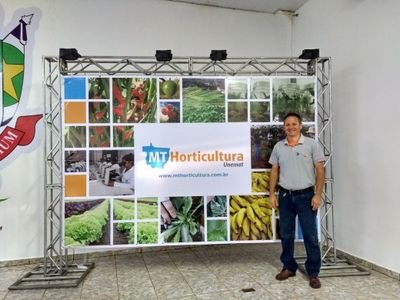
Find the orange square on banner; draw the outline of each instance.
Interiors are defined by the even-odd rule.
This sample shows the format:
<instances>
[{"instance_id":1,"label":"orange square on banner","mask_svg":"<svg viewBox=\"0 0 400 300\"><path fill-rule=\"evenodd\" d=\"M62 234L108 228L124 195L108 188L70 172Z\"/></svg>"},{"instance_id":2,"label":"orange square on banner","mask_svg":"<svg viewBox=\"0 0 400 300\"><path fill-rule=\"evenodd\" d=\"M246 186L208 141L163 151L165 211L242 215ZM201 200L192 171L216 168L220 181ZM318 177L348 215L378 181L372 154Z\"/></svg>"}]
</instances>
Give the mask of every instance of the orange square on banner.
<instances>
[{"instance_id":1,"label":"orange square on banner","mask_svg":"<svg viewBox=\"0 0 400 300\"><path fill-rule=\"evenodd\" d=\"M86 103L84 102L64 102L64 123L86 123Z\"/></svg>"},{"instance_id":2,"label":"orange square on banner","mask_svg":"<svg viewBox=\"0 0 400 300\"><path fill-rule=\"evenodd\" d=\"M65 175L65 197L71 197L86 196L86 175Z\"/></svg>"}]
</instances>

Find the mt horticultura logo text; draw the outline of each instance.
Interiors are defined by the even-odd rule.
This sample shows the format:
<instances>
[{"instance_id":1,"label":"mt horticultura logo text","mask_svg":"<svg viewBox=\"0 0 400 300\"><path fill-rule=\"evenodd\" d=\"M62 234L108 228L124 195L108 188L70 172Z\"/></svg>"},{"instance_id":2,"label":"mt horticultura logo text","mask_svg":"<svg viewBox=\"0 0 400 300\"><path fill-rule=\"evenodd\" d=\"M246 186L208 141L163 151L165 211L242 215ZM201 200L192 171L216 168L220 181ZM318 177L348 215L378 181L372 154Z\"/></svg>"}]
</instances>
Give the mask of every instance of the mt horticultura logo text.
<instances>
[{"instance_id":1,"label":"mt horticultura logo text","mask_svg":"<svg viewBox=\"0 0 400 300\"><path fill-rule=\"evenodd\" d=\"M151 142L149 146L143 146L142 149L146 154L146 164L152 167L153 168L164 168L164 166L169 159L170 149L171 148L154 147Z\"/></svg>"},{"instance_id":2,"label":"mt horticultura logo text","mask_svg":"<svg viewBox=\"0 0 400 300\"><path fill-rule=\"evenodd\" d=\"M169 161L172 163L176 163L197 162L201 163L218 162L223 162L224 167L242 167L243 165L244 157L243 153L236 153L226 152L218 150L208 151L202 151L198 150L187 153L183 153L178 151L170 151L170 148L164 147L155 147L151 142L150 145L142 147L142 151L146 153L146 164L154 168L164 168L165 164Z\"/></svg>"}]
</instances>

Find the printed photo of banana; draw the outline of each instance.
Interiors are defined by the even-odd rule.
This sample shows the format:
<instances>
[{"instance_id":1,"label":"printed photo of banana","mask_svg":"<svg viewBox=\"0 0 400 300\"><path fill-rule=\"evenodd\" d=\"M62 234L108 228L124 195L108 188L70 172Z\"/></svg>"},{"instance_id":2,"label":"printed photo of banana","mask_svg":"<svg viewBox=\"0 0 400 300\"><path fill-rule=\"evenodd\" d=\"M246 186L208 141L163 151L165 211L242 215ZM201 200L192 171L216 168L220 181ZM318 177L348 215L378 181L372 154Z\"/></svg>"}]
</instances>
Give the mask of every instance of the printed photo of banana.
<instances>
[{"instance_id":1,"label":"printed photo of banana","mask_svg":"<svg viewBox=\"0 0 400 300\"><path fill-rule=\"evenodd\" d=\"M229 206L230 216L230 227L231 239L232 241L239 240L273 240L272 219L273 219L272 210L269 199L266 195L249 195L245 196L241 195L232 195L229 200L230 208Z\"/></svg>"},{"instance_id":2,"label":"printed photo of banana","mask_svg":"<svg viewBox=\"0 0 400 300\"><path fill-rule=\"evenodd\" d=\"M270 172L264 172L253 172L251 173L252 179L252 193L264 192L262 193L264 193L268 191L269 182Z\"/></svg>"}]
</instances>

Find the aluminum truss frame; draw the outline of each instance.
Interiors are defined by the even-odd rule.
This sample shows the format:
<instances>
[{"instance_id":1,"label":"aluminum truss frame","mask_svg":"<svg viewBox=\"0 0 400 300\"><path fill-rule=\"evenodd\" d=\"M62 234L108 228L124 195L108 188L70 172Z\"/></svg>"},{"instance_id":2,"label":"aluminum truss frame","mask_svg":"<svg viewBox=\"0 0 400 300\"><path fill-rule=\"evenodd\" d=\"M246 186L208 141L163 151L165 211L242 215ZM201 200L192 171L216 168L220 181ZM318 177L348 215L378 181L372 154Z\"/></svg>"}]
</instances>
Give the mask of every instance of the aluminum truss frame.
<instances>
[{"instance_id":1,"label":"aluminum truss frame","mask_svg":"<svg viewBox=\"0 0 400 300\"><path fill-rule=\"evenodd\" d=\"M38 270L29 273L9 289L59 287L77 286L94 266L93 264L77 266L69 263L67 250L62 248L62 193L63 189L62 180L62 141L61 130L62 126L61 89L61 75L116 75L177 76L235 76L239 75L254 76L310 76L315 75L317 79L317 104L318 110L317 125L319 129L318 140L324 151L326 159L325 163L326 173L325 190L323 196L323 205L320 212L322 263L321 274L325 276L362 275L370 274L359 266L339 265L343 260L337 259L334 235L333 165L332 142L332 119L331 100L332 96L331 69L331 60L327 57L318 58L313 60L304 60L296 58L281 57L271 58L260 57L252 58L229 58L223 61L213 61L206 57L174 57L171 61L159 62L153 57L142 57L84 56L76 60L67 60L54 56L43 58L43 91L45 107L45 175L44 224L44 252L43 263ZM44 284L22 284L32 281L37 283L43 280ZM358 272L341 272L345 269L354 269ZM304 271L304 263L300 263L300 270ZM337 270L324 274L324 270ZM34 274L40 277L30 279ZM51 285L52 279L57 283Z\"/></svg>"},{"instance_id":2,"label":"aluminum truss frame","mask_svg":"<svg viewBox=\"0 0 400 300\"><path fill-rule=\"evenodd\" d=\"M45 173L44 182L44 231L44 250L42 262L31 271L25 274L8 288L11 290L30 289L55 288L76 287L93 268L95 264L74 264L68 261L68 254L67 249L63 249L62 244L62 212L63 186L62 153L62 115L61 87L59 67L59 62L57 57L43 57L43 73L44 79L43 84L44 106L44 125L45 129L44 150Z\"/></svg>"}]
</instances>

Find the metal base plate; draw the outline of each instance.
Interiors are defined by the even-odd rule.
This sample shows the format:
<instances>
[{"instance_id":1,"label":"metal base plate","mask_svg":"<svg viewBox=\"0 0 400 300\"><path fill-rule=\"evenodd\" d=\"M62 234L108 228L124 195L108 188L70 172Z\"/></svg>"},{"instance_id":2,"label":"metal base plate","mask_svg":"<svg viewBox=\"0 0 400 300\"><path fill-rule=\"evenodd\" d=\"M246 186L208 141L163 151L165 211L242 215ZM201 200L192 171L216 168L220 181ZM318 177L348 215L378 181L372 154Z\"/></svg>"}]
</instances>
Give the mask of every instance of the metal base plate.
<instances>
[{"instance_id":1,"label":"metal base plate","mask_svg":"<svg viewBox=\"0 0 400 300\"><path fill-rule=\"evenodd\" d=\"M94 262L89 264L72 264L67 267L63 270L53 270L49 268L46 268L47 274L44 273L44 266L40 265L36 267L31 271L25 274L7 289L11 290L34 289L61 288L77 287L95 266Z\"/></svg>"},{"instance_id":2,"label":"metal base plate","mask_svg":"<svg viewBox=\"0 0 400 300\"><path fill-rule=\"evenodd\" d=\"M336 259L331 261L328 259L322 262L320 272L318 276L322 278L325 277L332 277L355 276L361 276L370 275L370 272L366 269L360 266L353 263L346 259ZM306 257L296 257L298 264L299 269L302 273L307 274L305 267L305 263Z\"/></svg>"}]
</instances>

